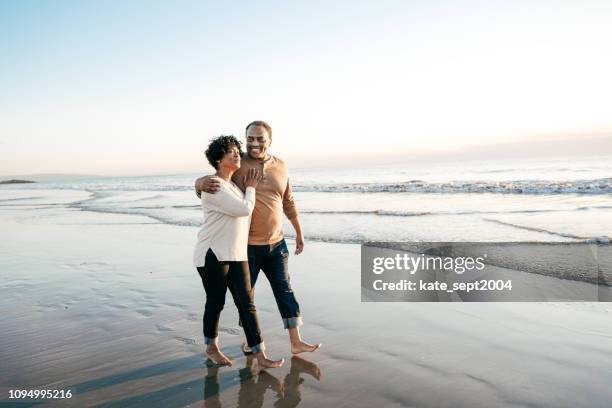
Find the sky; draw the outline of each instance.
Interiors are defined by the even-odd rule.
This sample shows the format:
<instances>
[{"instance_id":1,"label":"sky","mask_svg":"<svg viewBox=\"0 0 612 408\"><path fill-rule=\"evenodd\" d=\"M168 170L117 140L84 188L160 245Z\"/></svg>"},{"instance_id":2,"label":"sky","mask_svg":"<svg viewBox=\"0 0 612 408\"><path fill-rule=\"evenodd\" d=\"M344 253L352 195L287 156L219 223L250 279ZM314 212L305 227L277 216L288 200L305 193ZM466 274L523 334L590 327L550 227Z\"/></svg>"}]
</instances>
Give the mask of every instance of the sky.
<instances>
[{"instance_id":1,"label":"sky","mask_svg":"<svg viewBox=\"0 0 612 408\"><path fill-rule=\"evenodd\" d=\"M296 165L395 160L413 157L459 157L463 154L487 157L509 151L530 156L612 154L612 1L406 1L156 1L62 1L0 0L0 174L65 173L126 175L189 172L208 168L203 153L210 139L220 134L244 135L244 126L252 120L266 120L273 126L272 152Z\"/></svg>"}]
</instances>

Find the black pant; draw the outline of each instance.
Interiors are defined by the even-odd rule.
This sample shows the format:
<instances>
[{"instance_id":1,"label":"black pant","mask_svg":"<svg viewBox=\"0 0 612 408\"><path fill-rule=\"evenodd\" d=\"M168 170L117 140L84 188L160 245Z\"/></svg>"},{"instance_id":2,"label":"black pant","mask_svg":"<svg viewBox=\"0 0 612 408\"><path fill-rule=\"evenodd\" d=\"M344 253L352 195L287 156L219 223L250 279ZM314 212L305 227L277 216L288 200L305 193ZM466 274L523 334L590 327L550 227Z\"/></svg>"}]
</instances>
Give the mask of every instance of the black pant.
<instances>
[{"instance_id":1,"label":"black pant","mask_svg":"<svg viewBox=\"0 0 612 408\"><path fill-rule=\"evenodd\" d=\"M205 257L205 266L197 268L203 283L206 294L206 301L203 319L204 333L207 344L218 337L218 330L220 314L224 306L226 292L228 288L231 292L241 320L248 344L252 348L261 344L263 350L263 342L252 294L249 269L247 261L227 262L220 262L210 248Z\"/></svg>"}]
</instances>

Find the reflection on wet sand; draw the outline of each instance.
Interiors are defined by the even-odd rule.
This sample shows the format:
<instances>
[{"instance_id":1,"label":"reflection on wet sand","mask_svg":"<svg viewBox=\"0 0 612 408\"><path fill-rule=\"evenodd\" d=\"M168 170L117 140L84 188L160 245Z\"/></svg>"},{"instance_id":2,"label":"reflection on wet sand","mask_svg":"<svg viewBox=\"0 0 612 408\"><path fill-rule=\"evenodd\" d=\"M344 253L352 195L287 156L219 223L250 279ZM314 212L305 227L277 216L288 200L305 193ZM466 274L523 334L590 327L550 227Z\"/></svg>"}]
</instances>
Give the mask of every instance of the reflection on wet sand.
<instances>
[{"instance_id":1,"label":"reflection on wet sand","mask_svg":"<svg viewBox=\"0 0 612 408\"><path fill-rule=\"evenodd\" d=\"M256 360L251 356L247 356L245 367L239 370L240 386L238 394L238 408L255 407L262 407L264 403L264 397L267 390L271 389L275 394L275 407L297 407L301 401L301 387L304 380L300 375L308 374L320 382L321 370L317 364L302 357L292 356L290 370L282 381L267 371L258 369ZM203 407L210 408L221 408L219 371L223 368L217 366L209 366L204 382L204 400Z\"/></svg>"}]
</instances>

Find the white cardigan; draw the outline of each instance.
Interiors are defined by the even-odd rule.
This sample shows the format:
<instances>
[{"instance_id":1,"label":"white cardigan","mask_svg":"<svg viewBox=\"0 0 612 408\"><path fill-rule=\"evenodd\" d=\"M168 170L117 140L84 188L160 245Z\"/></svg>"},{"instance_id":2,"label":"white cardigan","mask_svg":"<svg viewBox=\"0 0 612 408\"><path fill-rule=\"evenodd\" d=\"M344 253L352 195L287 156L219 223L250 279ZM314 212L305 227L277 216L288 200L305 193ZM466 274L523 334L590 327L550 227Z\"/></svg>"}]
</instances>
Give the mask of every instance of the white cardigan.
<instances>
[{"instance_id":1,"label":"white cardigan","mask_svg":"<svg viewBox=\"0 0 612 408\"><path fill-rule=\"evenodd\" d=\"M248 238L251 216L255 203L256 189L248 186L245 194L233 183L220 179L221 184L220 189L216 194L202 193L201 199L204 216L204 223L198 234L198 238L194 250L193 259L195 268L204 266L207 251L211 248L219 261L244 261L248 260L247 252Z\"/></svg>"}]
</instances>

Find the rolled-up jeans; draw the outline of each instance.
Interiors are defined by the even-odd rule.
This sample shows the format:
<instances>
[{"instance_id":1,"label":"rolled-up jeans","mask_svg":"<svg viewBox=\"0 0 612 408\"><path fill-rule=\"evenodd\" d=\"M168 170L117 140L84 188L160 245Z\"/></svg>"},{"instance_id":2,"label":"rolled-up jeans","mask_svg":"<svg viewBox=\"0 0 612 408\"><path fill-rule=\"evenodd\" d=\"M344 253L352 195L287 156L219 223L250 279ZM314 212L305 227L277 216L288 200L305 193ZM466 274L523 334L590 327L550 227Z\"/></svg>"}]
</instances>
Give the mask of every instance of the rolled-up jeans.
<instances>
[{"instance_id":1,"label":"rolled-up jeans","mask_svg":"<svg viewBox=\"0 0 612 408\"><path fill-rule=\"evenodd\" d=\"M219 262L213 251L209 249L206 255L204 266L196 268L202 280L206 295L205 309L203 319L205 344L218 344L218 331L220 315L225 303L226 292L229 287L239 314L249 347L256 353L265 349L261 333L251 288L249 268L247 261L239 261Z\"/></svg>"},{"instance_id":2,"label":"rolled-up jeans","mask_svg":"<svg viewBox=\"0 0 612 408\"><path fill-rule=\"evenodd\" d=\"M282 240L274 244L258 245L248 245L248 258L250 274L250 283L253 291L255 286L260 270L264 272L270 283L285 329L294 328L303 324L300 311L300 308L290 284L290 278L288 268L288 263L289 253L286 242L283 238Z\"/></svg>"}]
</instances>

